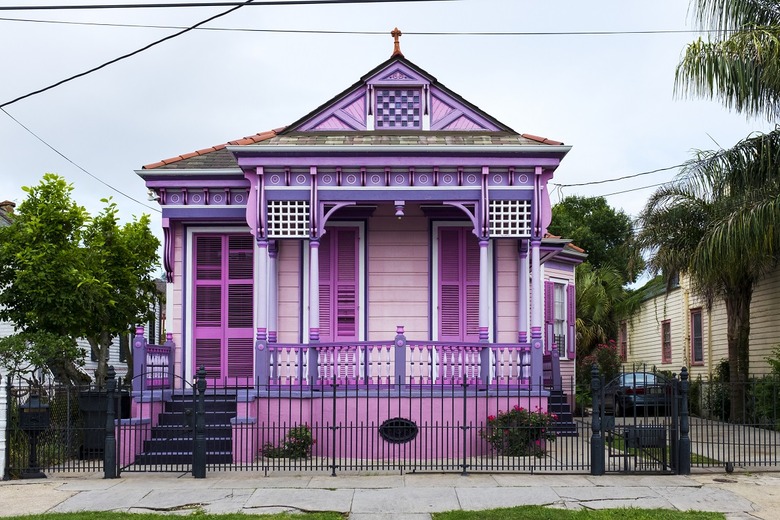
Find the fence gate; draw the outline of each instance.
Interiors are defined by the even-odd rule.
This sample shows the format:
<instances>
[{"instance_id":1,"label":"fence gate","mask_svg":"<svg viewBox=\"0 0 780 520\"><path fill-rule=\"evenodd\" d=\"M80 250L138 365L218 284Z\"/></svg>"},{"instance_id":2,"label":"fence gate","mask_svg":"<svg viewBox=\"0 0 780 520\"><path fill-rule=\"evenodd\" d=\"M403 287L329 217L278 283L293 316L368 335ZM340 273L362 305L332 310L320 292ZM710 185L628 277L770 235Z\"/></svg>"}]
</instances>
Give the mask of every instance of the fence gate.
<instances>
[{"instance_id":1,"label":"fence gate","mask_svg":"<svg viewBox=\"0 0 780 520\"><path fill-rule=\"evenodd\" d=\"M646 371L624 372L611 381L604 381L594 367L593 386L594 404L593 436L591 444L594 461L592 474L615 473L671 473L686 474L690 472L690 443L688 437L687 382L687 369L683 368L679 379L675 376L669 378L659 373ZM603 447L603 465L598 460Z\"/></svg>"}]
</instances>

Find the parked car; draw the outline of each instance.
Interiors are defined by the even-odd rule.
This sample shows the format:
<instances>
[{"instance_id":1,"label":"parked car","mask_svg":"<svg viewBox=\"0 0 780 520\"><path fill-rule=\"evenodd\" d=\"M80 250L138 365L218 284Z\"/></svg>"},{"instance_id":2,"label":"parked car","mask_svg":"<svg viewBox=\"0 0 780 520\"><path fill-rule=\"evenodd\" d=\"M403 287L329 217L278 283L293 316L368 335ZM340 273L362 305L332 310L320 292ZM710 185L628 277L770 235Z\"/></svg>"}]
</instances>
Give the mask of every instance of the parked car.
<instances>
[{"instance_id":1,"label":"parked car","mask_svg":"<svg viewBox=\"0 0 780 520\"><path fill-rule=\"evenodd\" d=\"M604 406L607 413L613 412L615 416L623 416L629 411L636 413L637 409L642 408L648 413L654 412L671 411L672 391L672 381L661 374L642 372L623 373L604 386Z\"/></svg>"}]
</instances>

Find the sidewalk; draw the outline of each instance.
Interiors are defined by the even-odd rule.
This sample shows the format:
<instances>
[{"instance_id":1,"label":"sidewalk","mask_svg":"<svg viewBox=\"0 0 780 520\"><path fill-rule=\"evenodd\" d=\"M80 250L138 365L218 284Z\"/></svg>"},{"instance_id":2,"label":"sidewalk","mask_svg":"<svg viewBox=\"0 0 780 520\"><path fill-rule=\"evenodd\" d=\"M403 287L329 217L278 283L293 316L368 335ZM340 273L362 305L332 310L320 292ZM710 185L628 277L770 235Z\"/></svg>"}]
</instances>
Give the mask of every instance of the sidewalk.
<instances>
[{"instance_id":1,"label":"sidewalk","mask_svg":"<svg viewBox=\"0 0 780 520\"><path fill-rule=\"evenodd\" d=\"M0 482L0 516L73 511L189 512L199 510L211 513L241 512L255 514L289 511L334 511L349 513L350 520L429 520L430 513L456 509L477 510L520 505L543 505L569 509L588 508L597 509L623 507L660 508L724 512L729 520L780 518L780 473L700 473L690 476L657 476L611 475L596 477L581 475L473 474L465 477L456 474L360 475L343 475L335 477L320 474L263 476L255 473L210 473L206 479L195 479L189 474L123 474L120 479L104 480L100 474L53 476L47 479Z\"/></svg>"}]
</instances>

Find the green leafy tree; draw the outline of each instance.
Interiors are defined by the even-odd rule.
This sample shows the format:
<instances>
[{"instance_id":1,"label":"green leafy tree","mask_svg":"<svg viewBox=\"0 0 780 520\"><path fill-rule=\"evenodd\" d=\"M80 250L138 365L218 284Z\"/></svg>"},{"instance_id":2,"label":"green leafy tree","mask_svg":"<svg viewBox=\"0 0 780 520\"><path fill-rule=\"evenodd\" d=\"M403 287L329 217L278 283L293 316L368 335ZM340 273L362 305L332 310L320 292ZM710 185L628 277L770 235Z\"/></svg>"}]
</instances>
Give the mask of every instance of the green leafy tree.
<instances>
[{"instance_id":1,"label":"green leafy tree","mask_svg":"<svg viewBox=\"0 0 780 520\"><path fill-rule=\"evenodd\" d=\"M694 18L701 28L714 31L707 39L701 38L688 45L676 71L676 89L682 93L719 100L726 106L748 115L762 115L774 121L780 116L780 3L776 0L693 0L691 4Z\"/></svg>"},{"instance_id":2,"label":"green leafy tree","mask_svg":"<svg viewBox=\"0 0 780 520\"><path fill-rule=\"evenodd\" d=\"M54 356L51 351L52 337L66 338L72 346L77 338L86 338L98 360L96 379L102 385L107 368L108 350L114 337L127 330L128 325L146 320L155 292L152 274L157 264L157 250L159 242L149 229L149 218L144 216L122 226L118 222L116 205L107 199L102 212L93 219L72 198L73 187L56 174L46 174L37 186L23 188L28 196L20 206L11 225L0 229L0 318L15 323L19 338L5 345L18 354L24 348L30 349L29 358L49 369L57 380L80 383L90 379L78 369L82 359L70 349L59 349L61 355Z\"/></svg>"},{"instance_id":3,"label":"green leafy tree","mask_svg":"<svg viewBox=\"0 0 780 520\"><path fill-rule=\"evenodd\" d=\"M638 248L634 242L633 224L630 217L620 210L616 210L609 205L604 197L591 197L569 196L552 207L552 220L548 230L552 234L572 239L574 244L585 249L588 255L588 263L598 269L609 265L623 278L623 283L635 281L637 276L644 268L644 262Z\"/></svg>"},{"instance_id":4,"label":"green leafy tree","mask_svg":"<svg viewBox=\"0 0 780 520\"><path fill-rule=\"evenodd\" d=\"M726 309L729 371L732 383L742 383L731 385L731 418L743 418L745 384L749 376L750 305L755 284L768 270L776 267L780 242L777 226L780 216L780 131L750 137L728 150L698 152L696 158L688 163L672 184L661 187L651 196L639 218L642 230L639 235L640 244L652 255L650 266L654 272L663 272L668 276L680 273L689 278L693 290L711 302L716 298L723 299Z\"/></svg>"}]
</instances>

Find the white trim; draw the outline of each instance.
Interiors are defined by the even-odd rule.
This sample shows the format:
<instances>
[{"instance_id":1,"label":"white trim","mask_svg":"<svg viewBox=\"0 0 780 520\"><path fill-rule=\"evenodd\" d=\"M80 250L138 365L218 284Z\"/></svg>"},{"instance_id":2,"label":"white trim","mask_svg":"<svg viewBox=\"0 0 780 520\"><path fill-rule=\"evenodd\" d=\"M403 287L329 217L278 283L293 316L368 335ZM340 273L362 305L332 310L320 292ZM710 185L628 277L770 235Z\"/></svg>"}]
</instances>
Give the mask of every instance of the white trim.
<instances>
[{"instance_id":1,"label":"white trim","mask_svg":"<svg viewBox=\"0 0 780 520\"><path fill-rule=\"evenodd\" d=\"M431 281L431 319L432 335L433 341L439 341L439 312L438 299L439 277L438 232L441 227L458 227L467 228L473 231L473 226L470 221L463 221L445 221L433 222L431 242L432 246ZM494 342L495 323L494 322L494 259L494 241L490 239L488 247L488 342Z\"/></svg>"},{"instance_id":2,"label":"white trim","mask_svg":"<svg viewBox=\"0 0 780 520\"><path fill-rule=\"evenodd\" d=\"M192 365L194 358L194 348L193 339L194 333L193 304L194 258L193 251L195 234L214 233L220 234L239 233L250 233L249 227L231 226L187 226L186 231L186 252L182 264L186 270L187 276L184 282L185 286L186 301L182 302L184 306L184 318L186 322L186 335L182 333L183 353L187 363L183 365L185 381L193 381ZM253 292L258 290L258 275L255 268ZM257 255L257 249L255 245L253 254ZM258 324L254 323L255 331Z\"/></svg>"},{"instance_id":3,"label":"white trim","mask_svg":"<svg viewBox=\"0 0 780 520\"><path fill-rule=\"evenodd\" d=\"M367 319L365 315L366 303L366 285L365 281L366 267L366 251L367 247L366 240L365 222L353 221L330 221L324 227L357 227L359 232L358 254L359 258L358 271L358 306L357 310L358 328L358 341L366 341ZM305 310L302 305L302 343L309 343L309 267L309 240L303 240L302 262L302 282L303 291L302 300L305 304Z\"/></svg>"},{"instance_id":4,"label":"white trim","mask_svg":"<svg viewBox=\"0 0 780 520\"><path fill-rule=\"evenodd\" d=\"M553 334L555 337L555 295L556 285L560 285L563 286L563 306L564 320L563 318L564 328L563 334L566 344L564 350L559 352L559 358L562 360L568 360L568 351L569 347L568 342L568 328L569 324L567 320L568 298L568 293L567 288L572 283L570 280L558 277L551 277L547 280L553 284L553 300L552 304L553 314L552 318Z\"/></svg>"},{"instance_id":5,"label":"white trim","mask_svg":"<svg viewBox=\"0 0 780 520\"><path fill-rule=\"evenodd\" d=\"M6 439L8 426L7 421L8 400L7 383L7 376L3 374L0 374L0 481L5 480L6 454L7 445L6 444Z\"/></svg>"}]
</instances>

